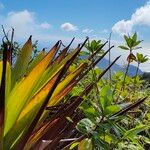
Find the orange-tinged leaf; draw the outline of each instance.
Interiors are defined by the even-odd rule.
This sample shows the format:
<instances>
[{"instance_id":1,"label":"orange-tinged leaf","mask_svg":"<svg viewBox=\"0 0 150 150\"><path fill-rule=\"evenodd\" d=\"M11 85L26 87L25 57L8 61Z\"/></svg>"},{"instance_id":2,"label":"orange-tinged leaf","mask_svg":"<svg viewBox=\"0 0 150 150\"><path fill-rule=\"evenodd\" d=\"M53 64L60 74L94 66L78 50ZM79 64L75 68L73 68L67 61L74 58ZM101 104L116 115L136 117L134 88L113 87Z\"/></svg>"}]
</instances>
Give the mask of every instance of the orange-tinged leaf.
<instances>
[{"instance_id":1,"label":"orange-tinged leaf","mask_svg":"<svg viewBox=\"0 0 150 150\"><path fill-rule=\"evenodd\" d=\"M57 100L55 104L53 105L55 105L63 99L69 92L73 89L74 85L78 83L78 80L75 80L71 81L71 83L64 89L62 90L64 91L60 91L62 92L52 98L52 99L50 100L54 102L56 100ZM48 107L50 107L54 104L49 104Z\"/></svg>"},{"instance_id":2,"label":"orange-tinged leaf","mask_svg":"<svg viewBox=\"0 0 150 150\"><path fill-rule=\"evenodd\" d=\"M65 57L67 53L67 52L69 49L75 38L73 38L67 47L64 48L61 53L56 59L55 61L56 63L60 63Z\"/></svg>"},{"instance_id":3,"label":"orange-tinged leaf","mask_svg":"<svg viewBox=\"0 0 150 150\"><path fill-rule=\"evenodd\" d=\"M66 64L68 60L69 60L79 51L79 47L76 48L76 49L69 54L58 64L59 63L54 61L52 64L49 65L49 66L44 72L37 84L32 91L33 94L31 95L35 94L42 89L45 85L50 79L51 77L55 75L55 73L57 73L64 65L65 64Z\"/></svg>"},{"instance_id":4,"label":"orange-tinged leaf","mask_svg":"<svg viewBox=\"0 0 150 150\"><path fill-rule=\"evenodd\" d=\"M135 59L136 61L136 56L132 53L128 55L130 56L127 57L127 61L130 63L134 61Z\"/></svg>"},{"instance_id":5,"label":"orange-tinged leaf","mask_svg":"<svg viewBox=\"0 0 150 150\"><path fill-rule=\"evenodd\" d=\"M75 97L72 97L71 99L73 102L74 103L75 99L76 100L75 104L73 104L71 103L68 105L65 104L61 106L61 107L58 111L56 115L51 118L52 119L47 122L46 122L37 129L32 135L29 141L33 144L34 146L34 143L32 143L34 141L39 142L37 141L43 138L49 139L53 138L55 133L57 132L57 134L59 133L67 122L66 117L68 116L72 116L74 112L74 110L79 106L79 102L80 104L82 100L83 102L83 98L77 97L79 98ZM58 119L55 126L51 126L51 123L55 120ZM29 143L26 145L30 145ZM72 124L73 126L72 127L75 125L73 124ZM60 131L57 130L61 129L60 130ZM56 130L55 131L55 132L52 131ZM51 134L48 133L53 133Z\"/></svg>"},{"instance_id":6,"label":"orange-tinged leaf","mask_svg":"<svg viewBox=\"0 0 150 150\"><path fill-rule=\"evenodd\" d=\"M49 107L53 106L57 104L71 91L74 86L79 80L75 80L76 77L80 75L83 70L86 66L86 64L84 63L82 64L72 72L59 84L58 85L55 90L50 100L49 99L48 107ZM46 118L48 113L49 112L44 112L44 113L41 118L42 120Z\"/></svg>"},{"instance_id":7,"label":"orange-tinged leaf","mask_svg":"<svg viewBox=\"0 0 150 150\"><path fill-rule=\"evenodd\" d=\"M47 83L45 87L44 87L34 96L23 110L20 115L18 119L18 121L24 118L26 114L30 112L31 113L30 111L34 111L35 110L32 108L36 108L36 105L39 105L37 106L41 105L44 100L44 99L52 87L53 83L56 81L58 74L56 75ZM65 88L67 84L69 84L72 79L73 79L78 75L80 74L83 69L85 65L86 64L83 64L80 66L74 71L70 74L59 84L58 85L56 89L58 90L55 93L54 91L54 96L52 96L52 99L55 95L59 94L59 92ZM53 104L54 102L56 103L53 99Z\"/></svg>"},{"instance_id":8,"label":"orange-tinged leaf","mask_svg":"<svg viewBox=\"0 0 150 150\"><path fill-rule=\"evenodd\" d=\"M30 62L27 72L28 73L42 60L46 54L45 49L44 49L32 60L34 61Z\"/></svg>"},{"instance_id":9,"label":"orange-tinged leaf","mask_svg":"<svg viewBox=\"0 0 150 150\"><path fill-rule=\"evenodd\" d=\"M57 118L55 119L51 122L49 124L49 122L43 125L40 129L40 131L39 129L36 133L35 131L35 134L32 135L29 140L25 147L25 150L31 149L32 146L34 146L34 144L38 141L42 134L43 136L47 131L49 128L52 128L56 126L60 119L61 118Z\"/></svg>"},{"instance_id":10,"label":"orange-tinged leaf","mask_svg":"<svg viewBox=\"0 0 150 150\"><path fill-rule=\"evenodd\" d=\"M71 73L59 84L58 85L55 90L49 102L48 106L52 106L58 103L59 103L58 99L54 99L56 98L54 97L58 95L62 93L60 92L63 91L70 82L71 81L81 73L86 66L86 64L82 63L84 64L82 64L76 69Z\"/></svg>"},{"instance_id":11,"label":"orange-tinged leaf","mask_svg":"<svg viewBox=\"0 0 150 150\"><path fill-rule=\"evenodd\" d=\"M34 86L40 78L40 77L43 73L47 67L49 63L53 58L54 56L57 52L59 48L59 41L50 51L42 60L29 74L18 83L14 87L9 95L6 105L5 114L6 114L5 119L4 136L10 130L16 121L20 113L27 102L28 102L31 95L30 94L34 88Z\"/></svg>"}]
</instances>

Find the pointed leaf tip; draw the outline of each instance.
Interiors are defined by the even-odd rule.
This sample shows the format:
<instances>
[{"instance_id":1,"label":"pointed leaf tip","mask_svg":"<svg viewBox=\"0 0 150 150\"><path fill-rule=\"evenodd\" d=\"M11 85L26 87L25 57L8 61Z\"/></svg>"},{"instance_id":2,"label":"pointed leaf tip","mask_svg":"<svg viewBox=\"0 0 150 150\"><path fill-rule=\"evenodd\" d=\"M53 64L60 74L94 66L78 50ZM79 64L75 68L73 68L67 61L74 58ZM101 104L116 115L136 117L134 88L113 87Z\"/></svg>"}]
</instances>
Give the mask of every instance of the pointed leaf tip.
<instances>
[{"instance_id":1,"label":"pointed leaf tip","mask_svg":"<svg viewBox=\"0 0 150 150\"><path fill-rule=\"evenodd\" d=\"M75 40L75 36L71 41L67 47L70 47L74 40Z\"/></svg>"},{"instance_id":2,"label":"pointed leaf tip","mask_svg":"<svg viewBox=\"0 0 150 150\"><path fill-rule=\"evenodd\" d=\"M85 42L84 40L83 44L79 45L81 46L80 49L81 50L89 39L89 37L86 37Z\"/></svg>"},{"instance_id":3,"label":"pointed leaf tip","mask_svg":"<svg viewBox=\"0 0 150 150\"><path fill-rule=\"evenodd\" d=\"M28 40L29 41L33 40L32 39L32 35L31 34Z\"/></svg>"},{"instance_id":4,"label":"pointed leaf tip","mask_svg":"<svg viewBox=\"0 0 150 150\"><path fill-rule=\"evenodd\" d=\"M43 48L42 51L45 52L45 48Z\"/></svg>"},{"instance_id":5,"label":"pointed leaf tip","mask_svg":"<svg viewBox=\"0 0 150 150\"><path fill-rule=\"evenodd\" d=\"M54 46L54 47L57 46L55 47L61 46L62 42L60 39Z\"/></svg>"}]
</instances>

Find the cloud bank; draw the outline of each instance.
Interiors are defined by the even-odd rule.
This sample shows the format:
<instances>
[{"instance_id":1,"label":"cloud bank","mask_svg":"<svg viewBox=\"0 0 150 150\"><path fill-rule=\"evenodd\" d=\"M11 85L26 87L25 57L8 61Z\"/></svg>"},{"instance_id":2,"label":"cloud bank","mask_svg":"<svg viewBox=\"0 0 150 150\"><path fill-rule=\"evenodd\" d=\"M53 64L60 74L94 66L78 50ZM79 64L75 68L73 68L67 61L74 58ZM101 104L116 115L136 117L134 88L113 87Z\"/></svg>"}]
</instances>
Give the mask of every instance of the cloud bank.
<instances>
[{"instance_id":1,"label":"cloud bank","mask_svg":"<svg viewBox=\"0 0 150 150\"><path fill-rule=\"evenodd\" d=\"M148 2L143 6L139 8L132 14L130 19L128 20L124 20L124 19L119 21L115 24L114 25L112 28L112 31L115 33L117 33L121 35L124 34L131 33L134 27L138 25L143 25L150 26L150 1Z\"/></svg>"}]
</instances>

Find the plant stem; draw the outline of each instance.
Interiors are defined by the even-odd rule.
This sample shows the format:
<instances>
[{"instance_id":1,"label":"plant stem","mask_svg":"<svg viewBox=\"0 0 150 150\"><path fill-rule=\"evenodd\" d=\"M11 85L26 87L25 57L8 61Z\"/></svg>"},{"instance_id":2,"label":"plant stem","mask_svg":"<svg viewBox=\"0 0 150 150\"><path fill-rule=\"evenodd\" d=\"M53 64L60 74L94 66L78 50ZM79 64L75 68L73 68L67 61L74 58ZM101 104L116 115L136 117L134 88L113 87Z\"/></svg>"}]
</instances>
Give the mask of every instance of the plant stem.
<instances>
[{"instance_id":1,"label":"plant stem","mask_svg":"<svg viewBox=\"0 0 150 150\"><path fill-rule=\"evenodd\" d=\"M111 80L112 82L111 73L111 67L109 70L109 74L110 84L111 87ZM109 49L111 45L111 39L112 31L109 36ZM109 50L109 66L111 63L111 52Z\"/></svg>"},{"instance_id":2,"label":"plant stem","mask_svg":"<svg viewBox=\"0 0 150 150\"><path fill-rule=\"evenodd\" d=\"M81 136L76 140L69 144L65 147L61 150L68 150L69 148L73 143L82 141L85 137L86 139L86 135L83 135Z\"/></svg>"},{"instance_id":3,"label":"plant stem","mask_svg":"<svg viewBox=\"0 0 150 150\"><path fill-rule=\"evenodd\" d=\"M123 90L124 92L126 78L127 76L130 64L130 61L128 61L127 67L125 73L122 85L119 93L118 94L116 101L118 101L119 97L122 92ZM131 54L131 51L130 52Z\"/></svg>"},{"instance_id":4,"label":"plant stem","mask_svg":"<svg viewBox=\"0 0 150 150\"><path fill-rule=\"evenodd\" d=\"M138 73L140 64L139 62L136 70L136 71L134 83L136 82L136 80Z\"/></svg>"},{"instance_id":5,"label":"plant stem","mask_svg":"<svg viewBox=\"0 0 150 150\"><path fill-rule=\"evenodd\" d=\"M134 87L133 85L134 89L134 93L135 91L136 81L139 69L140 63L138 63L138 64L135 75L134 82Z\"/></svg>"},{"instance_id":6,"label":"plant stem","mask_svg":"<svg viewBox=\"0 0 150 150\"><path fill-rule=\"evenodd\" d=\"M91 70L92 72L92 78L94 85L94 86L96 93L94 96L95 98L94 97L95 101L94 101L96 105L95 106L95 107L98 111L100 114L102 111L102 109L99 103L98 104L99 94L99 89L97 83L97 75L95 71L95 67L93 66ZM92 59L92 64L94 61L94 59ZM92 51L92 55L94 52L95 51Z\"/></svg>"},{"instance_id":7,"label":"plant stem","mask_svg":"<svg viewBox=\"0 0 150 150\"><path fill-rule=\"evenodd\" d=\"M124 77L124 79L122 85L121 91L123 91L125 87L125 81L128 74L129 66L130 66L130 62L128 62L126 70Z\"/></svg>"}]
</instances>

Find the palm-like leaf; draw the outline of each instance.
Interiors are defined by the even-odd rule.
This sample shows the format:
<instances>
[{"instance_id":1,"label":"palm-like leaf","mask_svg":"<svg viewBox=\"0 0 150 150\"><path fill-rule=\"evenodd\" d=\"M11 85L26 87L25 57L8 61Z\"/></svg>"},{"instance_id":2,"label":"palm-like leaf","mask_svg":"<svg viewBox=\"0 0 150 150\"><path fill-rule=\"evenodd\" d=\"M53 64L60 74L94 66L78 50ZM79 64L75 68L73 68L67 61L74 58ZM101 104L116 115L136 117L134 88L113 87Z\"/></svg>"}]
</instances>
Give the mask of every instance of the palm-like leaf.
<instances>
[{"instance_id":1,"label":"palm-like leaf","mask_svg":"<svg viewBox=\"0 0 150 150\"><path fill-rule=\"evenodd\" d=\"M137 40L137 33L136 32L131 36L124 35L125 43L126 41L125 45L122 45L118 47L124 50L131 50L129 51L135 50L140 48L142 47L136 47L143 41L141 40Z\"/></svg>"},{"instance_id":2,"label":"palm-like leaf","mask_svg":"<svg viewBox=\"0 0 150 150\"><path fill-rule=\"evenodd\" d=\"M103 44L102 45L101 40L96 40L98 41L95 40L91 40L93 41L88 41L88 42L85 46L87 50L88 50L92 53L93 53L97 50L100 49ZM103 52L102 48L100 52L102 53Z\"/></svg>"},{"instance_id":3,"label":"palm-like leaf","mask_svg":"<svg viewBox=\"0 0 150 150\"><path fill-rule=\"evenodd\" d=\"M138 53L136 55L136 61L139 63L144 63L148 61L149 59L148 60L147 55L143 56L145 55Z\"/></svg>"}]
</instances>

